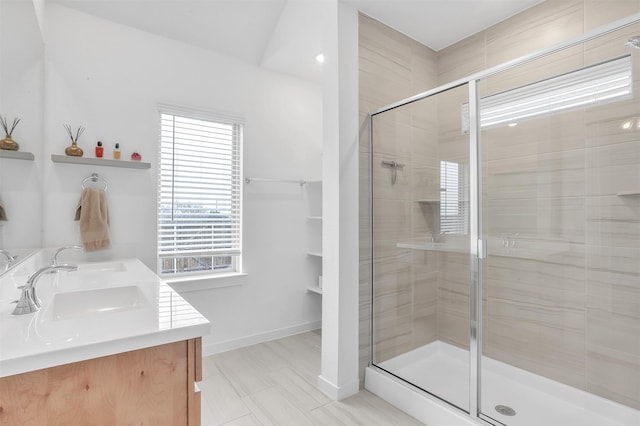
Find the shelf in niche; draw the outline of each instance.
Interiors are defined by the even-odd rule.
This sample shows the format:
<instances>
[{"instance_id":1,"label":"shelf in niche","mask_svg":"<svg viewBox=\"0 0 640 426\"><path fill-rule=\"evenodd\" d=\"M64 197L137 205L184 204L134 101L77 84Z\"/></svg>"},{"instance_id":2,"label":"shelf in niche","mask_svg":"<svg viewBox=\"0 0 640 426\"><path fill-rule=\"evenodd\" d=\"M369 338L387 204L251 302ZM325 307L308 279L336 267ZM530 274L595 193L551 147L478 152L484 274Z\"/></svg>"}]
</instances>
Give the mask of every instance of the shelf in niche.
<instances>
[{"instance_id":1,"label":"shelf in niche","mask_svg":"<svg viewBox=\"0 0 640 426\"><path fill-rule=\"evenodd\" d=\"M421 203L440 203L440 199L439 198L437 199L419 199L414 202Z\"/></svg>"},{"instance_id":2,"label":"shelf in niche","mask_svg":"<svg viewBox=\"0 0 640 426\"><path fill-rule=\"evenodd\" d=\"M309 216L308 215L307 220L312 221L322 221L322 217L320 216Z\"/></svg>"},{"instance_id":3,"label":"shelf in niche","mask_svg":"<svg viewBox=\"0 0 640 426\"><path fill-rule=\"evenodd\" d=\"M309 286L308 288L307 286L307 291L313 293L322 295L322 288L315 286Z\"/></svg>"},{"instance_id":4,"label":"shelf in niche","mask_svg":"<svg viewBox=\"0 0 640 426\"><path fill-rule=\"evenodd\" d=\"M321 252L307 252L308 257L309 256L316 257L321 257L323 256Z\"/></svg>"},{"instance_id":5,"label":"shelf in niche","mask_svg":"<svg viewBox=\"0 0 640 426\"><path fill-rule=\"evenodd\" d=\"M617 195L620 196L635 196L640 195L640 190L635 190L637 191L625 191L617 192L616 196Z\"/></svg>"},{"instance_id":6,"label":"shelf in niche","mask_svg":"<svg viewBox=\"0 0 640 426\"><path fill-rule=\"evenodd\" d=\"M146 162L122 160L114 160L99 158L95 158L75 157L63 155L58 155L52 154L50 159L54 162L75 164L92 165L140 169L149 169L152 165Z\"/></svg>"},{"instance_id":7,"label":"shelf in niche","mask_svg":"<svg viewBox=\"0 0 640 426\"><path fill-rule=\"evenodd\" d=\"M0 150L0 158L18 159L23 160L32 161L35 159L34 154L30 152L18 151L4 150Z\"/></svg>"}]
</instances>

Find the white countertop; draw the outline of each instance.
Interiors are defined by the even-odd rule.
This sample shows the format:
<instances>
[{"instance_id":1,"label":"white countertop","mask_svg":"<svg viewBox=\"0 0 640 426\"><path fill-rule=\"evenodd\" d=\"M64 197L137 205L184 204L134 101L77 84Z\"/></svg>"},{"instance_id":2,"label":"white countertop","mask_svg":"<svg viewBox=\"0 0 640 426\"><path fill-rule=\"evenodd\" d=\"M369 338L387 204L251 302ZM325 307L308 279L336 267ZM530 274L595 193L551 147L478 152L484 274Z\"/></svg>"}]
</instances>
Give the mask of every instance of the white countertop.
<instances>
[{"instance_id":1,"label":"white countertop","mask_svg":"<svg viewBox=\"0 0 640 426\"><path fill-rule=\"evenodd\" d=\"M37 292L43 303L42 310L31 314L11 315L15 305L10 302L19 298L21 292L17 287L25 284L28 275L47 263L44 256L33 256L26 262L0 278L0 378L11 375L193 338L208 334L210 322L138 259L122 259L91 263L80 264L77 272L60 272L41 276L37 283ZM114 304L125 304L114 308Z\"/></svg>"}]
</instances>

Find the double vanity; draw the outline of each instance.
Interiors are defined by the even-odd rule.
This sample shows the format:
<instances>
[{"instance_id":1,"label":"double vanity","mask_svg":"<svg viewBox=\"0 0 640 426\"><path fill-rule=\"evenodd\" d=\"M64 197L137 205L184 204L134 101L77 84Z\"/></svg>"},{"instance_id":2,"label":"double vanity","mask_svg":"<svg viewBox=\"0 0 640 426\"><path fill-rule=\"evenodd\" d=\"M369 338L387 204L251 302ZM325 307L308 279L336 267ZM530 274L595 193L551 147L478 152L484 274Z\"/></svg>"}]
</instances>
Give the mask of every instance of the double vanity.
<instances>
[{"instance_id":1,"label":"double vanity","mask_svg":"<svg viewBox=\"0 0 640 426\"><path fill-rule=\"evenodd\" d=\"M50 271L41 274L36 283L37 295L41 301L41 309L32 313L13 315L16 303L29 276L50 262L51 251L41 250L0 277L0 425L64 425L143 424L200 425L200 395L197 382L201 381L201 337L209 332L209 322L177 293L139 260L135 258L79 263L75 271Z\"/></svg>"}]
</instances>

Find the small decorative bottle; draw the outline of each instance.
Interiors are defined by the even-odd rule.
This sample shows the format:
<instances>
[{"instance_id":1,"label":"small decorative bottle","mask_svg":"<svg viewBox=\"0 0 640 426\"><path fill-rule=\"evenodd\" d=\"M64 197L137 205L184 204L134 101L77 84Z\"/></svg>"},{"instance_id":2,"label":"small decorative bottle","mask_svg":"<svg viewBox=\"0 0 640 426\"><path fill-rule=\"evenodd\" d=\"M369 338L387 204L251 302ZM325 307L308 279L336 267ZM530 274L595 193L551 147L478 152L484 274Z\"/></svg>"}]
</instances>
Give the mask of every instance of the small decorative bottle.
<instances>
[{"instance_id":1,"label":"small decorative bottle","mask_svg":"<svg viewBox=\"0 0 640 426\"><path fill-rule=\"evenodd\" d=\"M103 156L103 151L104 149L101 141L98 141L95 150L95 156L98 158L102 158Z\"/></svg>"},{"instance_id":2,"label":"small decorative bottle","mask_svg":"<svg viewBox=\"0 0 640 426\"><path fill-rule=\"evenodd\" d=\"M119 143L116 143L115 146L115 148L113 152L113 158L116 159L120 159L121 155L120 146L119 148Z\"/></svg>"}]
</instances>

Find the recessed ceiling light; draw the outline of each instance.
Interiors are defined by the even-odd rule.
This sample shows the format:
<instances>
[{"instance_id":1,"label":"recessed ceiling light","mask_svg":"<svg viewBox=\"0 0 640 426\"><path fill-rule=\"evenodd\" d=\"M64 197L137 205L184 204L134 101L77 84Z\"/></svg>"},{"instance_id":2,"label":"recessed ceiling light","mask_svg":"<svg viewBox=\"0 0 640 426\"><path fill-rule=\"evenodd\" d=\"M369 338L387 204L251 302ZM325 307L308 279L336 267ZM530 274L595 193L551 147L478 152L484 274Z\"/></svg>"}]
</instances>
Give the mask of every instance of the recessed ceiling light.
<instances>
[{"instance_id":1,"label":"recessed ceiling light","mask_svg":"<svg viewBox=\"0 0 640 426\"><path fill-rule=\"evenodd\" d=\"M509 123L508 126L510 127L514 127L518 125L518 123L516 122L511 122L513 123Z\"/></svg>"},{"instance_id":2,"label":"recessed ceiling light","mask_svg":"<svg viewBox=\"0 0 640 426\"><path fill-rule=\"evenodd\" d=\"M324 63L325 62L325 58L323 53L318 53L315 57L316 61L320 63Z\"/></svg>"}]
</instances>

